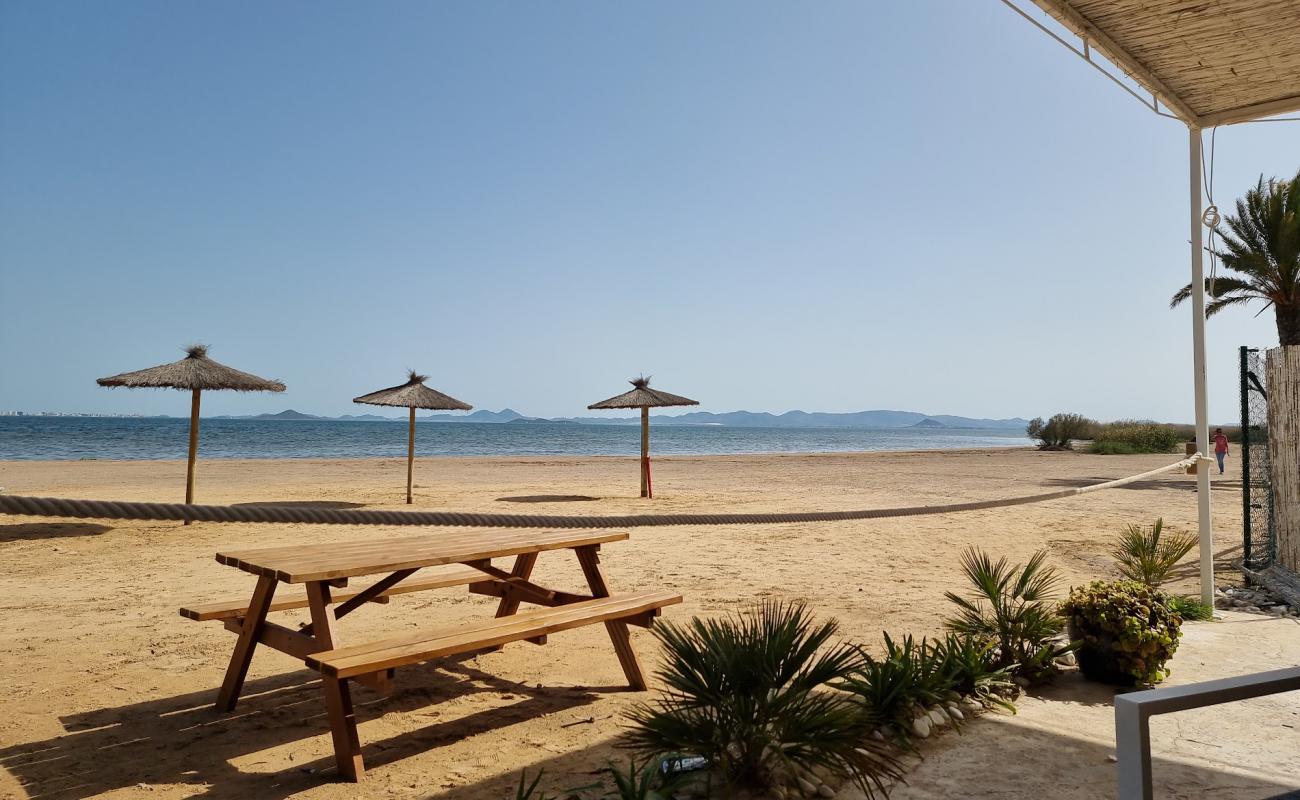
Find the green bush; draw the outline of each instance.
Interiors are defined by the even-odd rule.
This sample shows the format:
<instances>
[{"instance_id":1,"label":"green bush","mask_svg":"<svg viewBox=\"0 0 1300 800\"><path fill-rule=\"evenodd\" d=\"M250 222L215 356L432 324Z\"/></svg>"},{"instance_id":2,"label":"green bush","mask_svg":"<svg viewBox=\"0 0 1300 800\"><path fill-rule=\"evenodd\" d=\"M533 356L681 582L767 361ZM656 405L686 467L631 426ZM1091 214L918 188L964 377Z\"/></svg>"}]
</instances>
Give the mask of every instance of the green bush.
<instances>
[{"instance_id":1,"label":"green bush","mask_svg":"<svg viewBox=\"0 0 1300 800\"><path fill-rule=\"evenodd\" d=\"M975 547L963 552L962 569L975 590L969 598L948 591L945 596L957 606L957 615L945 622L949 630L991 646L993 668L1004 669L1029 682L1043 681L1056 673L1055 659L1071 649L1058 641L1064 625L1050 598L1060 580L1055 569L1045 564L1047 551L1037 551L1024 566L1009 564L1005 557L994 563L989 556Z\"/></svg>"},{"instance_id":2,"label":"green bush","mask_svg":"<svg viewBox=\"0 0 1300 800\"><path fill-rule=\"evenodd\" d=\"M905 744L918 705L932 705L943 700L954 684L925 638L918 643L909 634L898 643L885 632L884 636L885 652L883 657L877 658L861 650L861 661L852 674L836 686L858 697L873 721L873 727L889 725L900 742Z\"/></svg>"},{"instance_id":3,"label":"green bush","mask_svg":"<svg viewBox=\"0 0 1300 800\"><path fill-rule=\"evenodd\" d=\"M1011 679L1009 668L994 666L994 646L992 642L981 641L971 637L950 633L943 639L935 641L932 647L933 657L941 662L943 673L947 675L950 690L988 705L996 705L1014 713L1015 707L1011 701L1018 689Z\"/></svg>"},{"instance_id":4,"label":"green bush","mask_svg":"<svg viewBox=\"0 0 1300 800\"><path fill-rule=\"evenodd\" d=\"M818 768L852 781L868 795L886 790L884 780L901 776L897 753L885 743L870 739L874 720L852 696L830 688L850 678L860 659L857 648L832 641L838 629L835 620L816 623L804 605L767 602L739 615L716 619L693 618L685 627L668 622L656 626L655 634L663 646L665 660L658 673L666 688L658 700L635 707L628 716L633 725L623 743L646 754L689 753L704 757L730 786L767 787L787 783Z\"/></svg>"},{"instance_id":5,"label":"green bush","mask_svg":"<svg viewBox=\"0 0 1300 800\"><path fill-rule=\"evenodd\" d=\"M1166 582L1177 563L1196 547L1199 541L1196 535L1186 532L1174 532L1164 535L1162 518L1158 518L1152 527L1144 527L1130 524L1123 529L1118 542L1112 553L1124 578L1140 582L1154 588Z\"/></svg>"},{"instance_id":6,"label":"green bush","mask_svg":"<svg viewBox=\"0 0 1300 800\"><path fill-rule=\"evenodd\" d=\"M1078 414L1061 413L1053 416L1045 422L1040 418L1035 418L1028 423L1026 430L1028 437L1038 440L1040 449L1051 450L1072 450L1074 440L1092 439L1098 425L1095 421Z\"/></svg>"},{"instance_id":7,"label":"green bush","mask_svg":"<svg viewBox=\"0 0 1300 800\"><path fill-rule=\"evenodd\" d=\"M1100 454L1168 453L1173 450L1184 440L1184 436L1176 427L1147 421L1125 420L1110 423L1100 426L1096 432L1089 452Z\"/></svg>"},{"instance_id":8,"label":"green bush","mask_svg":"<svg viewBox=\"0 0 1300 800\"><path fill-rule=\"evenodd\" d=\"M1076 642L1078 663L1085 676L1096 681L1121 685L1149 685L1161 682L1169 673L1165 665L1177 650L1182 618L1169 607L1167 595L1141 582L1126 580L1113 582L1096 581L1087 586L1073 589L1060 610L1068 619L1070 636Z\"/></svg>"}]
</instances>

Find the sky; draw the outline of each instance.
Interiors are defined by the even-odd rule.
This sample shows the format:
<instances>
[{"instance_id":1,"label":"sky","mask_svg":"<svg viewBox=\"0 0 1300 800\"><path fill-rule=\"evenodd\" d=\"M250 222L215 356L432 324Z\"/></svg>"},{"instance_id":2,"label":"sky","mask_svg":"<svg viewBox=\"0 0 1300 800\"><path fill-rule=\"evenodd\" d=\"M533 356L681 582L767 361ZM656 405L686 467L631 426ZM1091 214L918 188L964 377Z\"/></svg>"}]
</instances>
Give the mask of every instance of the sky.
<instances>
[{"instance_id":1,"label":"sky","mask_svg":"<svg viewBox=\"0 0 1300 800\"><path fill-rule=\"evenodd\" d=\"M366 413L351 397L403 382L408 367L431 375L430 385L476 406L546 416L577 416L642 372L659 388L700 399L702 411L847 411L887 408L996 418L1073 411L1101 419L1192 420L1190 306L1168 310L1169 296L1189 279L1187 128L1150 111L996 0L889 2L429 2L3 3L0 20L0 409L187 414L187 398L174 391L102 390L94 378L176 360L187 343L207 343L215 360L288 384L284 395L209 393L205 413ZM1225 209L1261 176L1292 177L1300 166L1300 123L1222 127L1215 138L1215 200ZM1209 320L1210 418L1227 423L1237 415L1237 347L1277 345L1271 311L1232 310Z\"/></svg>"}]
</instances>

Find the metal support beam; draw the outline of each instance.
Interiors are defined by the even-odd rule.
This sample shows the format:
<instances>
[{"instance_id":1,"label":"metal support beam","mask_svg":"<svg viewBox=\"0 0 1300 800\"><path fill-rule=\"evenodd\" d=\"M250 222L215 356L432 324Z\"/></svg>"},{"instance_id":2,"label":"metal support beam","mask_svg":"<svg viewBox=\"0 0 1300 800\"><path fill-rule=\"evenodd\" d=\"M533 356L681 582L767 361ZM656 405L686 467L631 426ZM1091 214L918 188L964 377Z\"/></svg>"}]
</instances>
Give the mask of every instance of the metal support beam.
<instances>
[{"instance_id":1,"label":"metal support beam","mask_svg":"<svg viewBox=\"0 0 1300 800\"><path fill-rule=\"evenodd\" d=\"M1210 453L1209 448L1205 316L1206 296L1203 263L1201 181L1202 159L1202 129L1189 126L1190 221L1193 353L1195 418L1197 449L1204 457ZM1202 462L1197 471L1198 527L1200 547L1200 602L1212 607L1214 600L1213 545L1210 487L1211 476L1208 464Z\"/></svg>"}]
</instances>

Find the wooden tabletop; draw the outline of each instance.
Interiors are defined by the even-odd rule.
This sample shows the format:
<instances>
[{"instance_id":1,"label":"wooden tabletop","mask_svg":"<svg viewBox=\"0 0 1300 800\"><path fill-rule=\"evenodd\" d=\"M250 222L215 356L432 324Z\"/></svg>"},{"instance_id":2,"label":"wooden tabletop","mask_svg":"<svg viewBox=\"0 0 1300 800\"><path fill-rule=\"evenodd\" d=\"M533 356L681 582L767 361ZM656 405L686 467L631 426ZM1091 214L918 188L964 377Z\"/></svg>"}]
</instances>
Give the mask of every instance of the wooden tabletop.
<instances>
[{"instance_id":1,"label":"wooden tabletop","mask_svg":"<svg viewBox=\"0 0 1300 800\"><path fill-rule=\"evenodd\" d=\"M219 552L215 557L219 563L289 583L301 583L382 573L552 550L596 545L630 538L626 532L509 530L478 530L387 539L319 543Z\"/></svg>"}]
</instances>

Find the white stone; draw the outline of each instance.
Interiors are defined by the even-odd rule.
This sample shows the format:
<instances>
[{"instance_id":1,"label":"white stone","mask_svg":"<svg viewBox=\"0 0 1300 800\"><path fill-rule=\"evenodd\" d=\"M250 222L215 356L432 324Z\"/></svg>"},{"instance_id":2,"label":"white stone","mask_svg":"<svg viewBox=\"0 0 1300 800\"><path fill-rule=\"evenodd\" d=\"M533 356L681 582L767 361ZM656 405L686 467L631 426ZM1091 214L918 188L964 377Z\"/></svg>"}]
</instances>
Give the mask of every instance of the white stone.
<instances>
[{"instance_id":1,"label":"white stone","mask_svg":"<svg viewBox=\"0 0 1300 800\"><path fill-rule=\"evenodd\" d=\"M919 716L914 721L912 727L912 733L920 738L929 738L931 731L931 723L928 716Z\"/></svg>"},{"instance_id":2,"label":"white stone","mask_svg":"<svg viewBox=\"0 0 1300 800\"><path fill-rule=\"evenodd\" d=\"M796 780L799 787L804 793L811 796L816 794L818 789L817 785L802 777L797 777Z\"/></svg>"},{"instance_id":3,"label":"white stone","mask_svg":"<svg viewBox=\"0 0 1300 800\"><path fill-rule=\"evenodd\" d=\"M965 718L963 713L955 706L952 706L947 709L947 713L956 721L963 721Z\"/></svg>"},{"instance_id":4,"label":"white stone","mask_svg":"<svg viewBox=\"0 0 1300 800\"><path fill-rule=\"evenodd\" d=\"M818 787L817 794L823 798L833 798L836 794L834 790L826 784L823 784Z\"/></svg>"},{"instance_id":5,"label":"white stone","mask_svg":"<svg viewBox=\"0 0 1300 800\"><path fill-rule=\"evenodd\" d=\"M942 727L947 725L951 721L945 712L945 711L940 708L935 708L929 712L929 717L934 727Z\"/></svg>"}]
</instances>

